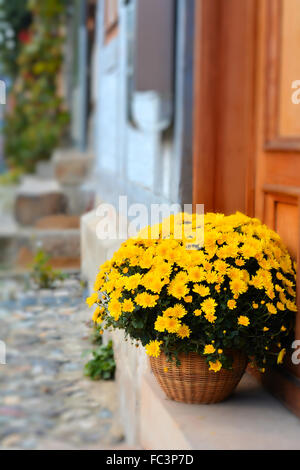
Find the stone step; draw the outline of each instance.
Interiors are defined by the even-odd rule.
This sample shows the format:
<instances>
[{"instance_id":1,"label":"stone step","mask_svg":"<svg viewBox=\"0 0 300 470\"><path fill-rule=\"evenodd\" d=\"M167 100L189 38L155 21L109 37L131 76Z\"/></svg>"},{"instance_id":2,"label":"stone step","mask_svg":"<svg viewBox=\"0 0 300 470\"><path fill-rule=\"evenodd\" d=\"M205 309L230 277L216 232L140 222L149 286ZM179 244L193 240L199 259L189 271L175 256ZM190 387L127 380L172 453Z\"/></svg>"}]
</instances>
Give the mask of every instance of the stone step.
<instances>
[{"instance_id":1,"label":"stone step","mask_svg":"<svg viewBox=\"0 0 300 470\"><path fill-rule=\"evenodd\" d=\"M28 270L38 249L44 250L50 257L50 261L53 266L62 269L78 269L80 266L80 228L49 228L49 224L53 226L53 220L46 219L42 224L45 228L26 228L18 226L12 219L1 218L0 223L0 269L12 269L15 267L22 270ZM59 223L63 224L61 218Z\"/></svg>"},{"instance_id":2,"label":"stone step","mask_svg":"<svg viewBox=\"0 0 300 470\"><path fill-rule=\"evenodd\" d=\"M17 239L18 248L17 251L16 265L24 269L26 269L32 263L34 256L38 249L41 249L50 256L50 262L53 267L66 268L72 269L80 267L80 230L78 229L21 229L18 234Z\"/></svg>"},{"instance_id":3,"label":"stone step","mask_svg":"<svg viewBox=\"0 0 300 470\"><path fill-rule=\"evenodd\" d=\"M35 224L38 219L50 215L61 213L66 213L67 209L67 198L60 186L55 180L43 180L34 176L25 176L22 181L16 192L15 213L16 221L22 225L29 226Z\"/></svg>"},{"instance_id":4,"label":"stone step","mask_svg":"<svg viewBox=\"0 0 300 470\"><path fill-rule=\"evenodd\" d=\"M55 180L47 179L43 179L37 176L27 176L23 178L22 184L17 189L15 193L15 216L18 223L25 226L33 226L41 218L54 215L61 214L75 215L79 216L91 209L94 203L94 190L84 185L62 185Z\"/></svg>"},{"instance_id":5,"label":"stone step","mask_svg":"<svg viewBox=\"0 0 300 470\"><path fill-rule=\"evenodd\" d=\"M80 185L89 175L92 165L94 159L94 155L89 152L80 152L79 150L72 148L66 149L57 149L54 154L52 158L52 163L56 180L62 184L71 186L74 185Z\"/></svg>"},{"instance_id":6,"label":"stone step","mask_svg":"<svg viewBox=\"0 0 300 470\"><path fill-rule=\"evenodd\" d=\"M45 230L49 229L53 230L62 229L80 229L80 217L75 215L69 215L59 214L57 215L47 216L39 219L35 224L35 228Z\"/></svg>"}]
</instances>

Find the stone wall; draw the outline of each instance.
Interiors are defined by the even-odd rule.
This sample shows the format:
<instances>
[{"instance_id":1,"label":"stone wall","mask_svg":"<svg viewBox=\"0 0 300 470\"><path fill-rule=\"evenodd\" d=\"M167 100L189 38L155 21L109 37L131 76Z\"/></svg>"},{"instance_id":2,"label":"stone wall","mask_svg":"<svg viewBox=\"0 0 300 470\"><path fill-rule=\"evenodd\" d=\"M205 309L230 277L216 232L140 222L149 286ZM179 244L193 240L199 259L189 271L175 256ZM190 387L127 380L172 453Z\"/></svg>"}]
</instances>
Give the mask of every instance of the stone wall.
<instances>
[{"instance_id":1,"label":"stone wall","mask_svg":"<svg viewBox=\"0 0 300 470\"><path fill-rule=\"evenodd\" d=\"M137 347L130 342L125 340L124 335L122 331L116 331L110 334L113 340L114 349L117 368L116 378L118 386L120 419L124 428L126 439L129 445L133 445L138 444L139 438L140 393L143 374L148 370L148 363L146 355L142 347ZM96 228L99 221L95 211L91 211L81 218L81 232L82 272L83 278L88 281L90 291L92 291L96 275L100 266L105 260L110 258L115 250L120 246L121 240L98 240L96 232ZM109 339L109 335L105 335L105 342Z\"/></svg>"},{"instance_id":2,"label":"stone wall","mask_svg":"<svg viewBox=\"0 0 300 470\"><path fill-rule=\"evenodd\" d=\"M147 371L149 366L146 353L141 345L137 348L130 340L126 341L122 331L115 331L112 335L114 347L115 357L117 365L117 371L116 378L118 386L120 413L120 419L125 433L126 439L129 445L135 445L140 443L140 419L141 397L141 383L144 375Z\"/></svg>"}]
</instances>

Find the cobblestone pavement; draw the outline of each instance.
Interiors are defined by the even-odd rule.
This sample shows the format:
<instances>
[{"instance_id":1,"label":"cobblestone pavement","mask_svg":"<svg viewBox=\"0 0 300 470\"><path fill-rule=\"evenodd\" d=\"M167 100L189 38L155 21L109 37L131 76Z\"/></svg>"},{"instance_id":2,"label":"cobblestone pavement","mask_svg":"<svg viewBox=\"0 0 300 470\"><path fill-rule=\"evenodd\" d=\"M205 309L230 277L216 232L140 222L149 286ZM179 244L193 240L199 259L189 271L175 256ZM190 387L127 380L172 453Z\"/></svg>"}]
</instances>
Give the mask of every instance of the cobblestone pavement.
<instances>
[{"instance_id":1,"label":"cobblestone pavement","mask_svg":"<svg viewBox=\"0 0 300 470\"><path fill-rule=\"evenodd\" d=\"M115 382L111 381L94 382L83 375L83 366L87 359L82 352L93 348L89 340L90 331L87 322L91 315L84 302L84 292L78 279L67 279L57 289L33 291L29 286L17 279L0 280L0 339L6 343L6 365L0 365L0 449L48 449L121 448L122 432L116 417L117 403Z\"/></svg>"}]
</instances>

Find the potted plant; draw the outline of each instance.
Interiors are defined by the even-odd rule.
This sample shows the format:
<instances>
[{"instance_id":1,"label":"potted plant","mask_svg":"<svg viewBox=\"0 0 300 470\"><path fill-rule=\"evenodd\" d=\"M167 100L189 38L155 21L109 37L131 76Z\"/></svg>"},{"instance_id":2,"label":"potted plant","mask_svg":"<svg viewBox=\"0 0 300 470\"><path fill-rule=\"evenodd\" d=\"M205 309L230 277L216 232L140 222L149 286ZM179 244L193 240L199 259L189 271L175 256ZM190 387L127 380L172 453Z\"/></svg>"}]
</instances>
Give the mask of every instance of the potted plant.
<instances>
[{"instance_id":1,"label":"potted plant","mask_svg":"<svg viewBox=\"0 0 300 470\"><path fill-rule=\"evenodd\" d=\"M181 214L171 217L155 228L158 235L157 239L148 238L149 228L141 232L137 237L124 242L111 259L103 264L95 282L95 292L86 300L90 306L97 304L93 319L104 328L120 328L133 340L140 340L150 358L151 368L168 398L189 403L211 403L223 400L232 393L242 376L249 358L263 373L269 364L282 361L293 328L296 308L295 299L295 266L278 234L268 228L257 219L250 218L240 213L228 216L221 214L207 213L199 224L195 215ZM194 233L204 229L204 246L193 245ZM171 224L170 236L166 238L164 232L166 222ZM178 226L184 227L184 233L178 239Z\"/></svg>"}]
</instances>

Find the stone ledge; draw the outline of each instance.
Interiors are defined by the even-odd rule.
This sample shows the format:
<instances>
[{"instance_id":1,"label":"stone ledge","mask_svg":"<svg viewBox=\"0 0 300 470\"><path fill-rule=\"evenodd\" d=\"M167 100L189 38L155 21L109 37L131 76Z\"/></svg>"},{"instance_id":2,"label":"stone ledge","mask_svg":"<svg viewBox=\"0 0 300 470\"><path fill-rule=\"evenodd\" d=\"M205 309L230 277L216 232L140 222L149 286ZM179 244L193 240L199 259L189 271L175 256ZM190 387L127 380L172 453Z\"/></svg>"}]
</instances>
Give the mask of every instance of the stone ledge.
<instances>
[{"instance_id":1,"label":"stone ledge","mask_svg":"<svg viewBox=\"0 0 300 470\"><path fill-rule=\"evenodd\" d=\"M14 207L16 221L20 224L26 226L33 226L39 218L60 213L65 213L67 208L67 200L58 183L54 180L40 180L34 176L25 176L21 184L17 189Z\"/></svg>"},{"instance_id":2,"label":"stone ledge","mask_svg":"<svg viewBox=\"0 0 300 470\"><path fill-rule=\"evenodd\" d=\"M193 450L251 450L300 449L300 421L264 390L253 377L245 374L233 397L222 403L211 405L189 405L175 402L166 398L151 373L146 373L142 379L140 418L140 443L143 448L155 450L172 449Z\"/></svg>"},{"instance_id":3,"label":"stone ledge","mask_svg":"<svg viewBox=\"0 0 300 470\"><path fill-rule=\"evenodd\" d=\"M87 152L81 152L76 149L72 148L66 149L57 149L54 153L52 159L52 166L53 164L55 178L63 185L78 185L82 183L87 177L91 169L94 159L94 154Z\"/></svg>"},{"instance_id":4,"label":"stone ledge","mask_svg":"<svg viewBox=\"0 0 300 470\"><path fill-rule=\"evenodd\" d=\"M80 266L80 232L79 228L49 228L55 221L63 226L79 224L79 217L69 217L64 215L56 216L51 216L39 220L44 227L23 227L18 225L11 216L0 215L0 270L9 269L10 271L27 272L31 267L34 256L39 248L43 249L50 257L50 261L53 267L65 270L78 270Z\"/></svg>"},{"instance_id":5,"label":"stone ledge","mask_svg":"<svg viewBox=\"0 0 300 470\"><path fill-rule=\"evenodd\" d=\"M104 263L108 259L110 259L114 252L119 248L121 243L124 240L112 240L106 239L102 240L97 237L97 224L99 223L100 217L96 215L96 210L89 211L81 217L81 260L82 258L81 270L83 277L88 281L90 289L92 289L97 274L99 270L100 265Z\"/></svg>"}]
</instances>

